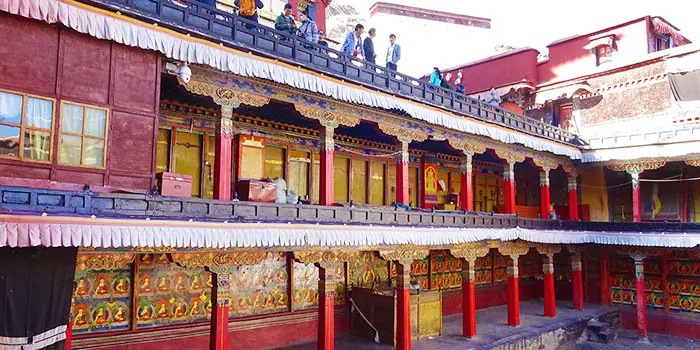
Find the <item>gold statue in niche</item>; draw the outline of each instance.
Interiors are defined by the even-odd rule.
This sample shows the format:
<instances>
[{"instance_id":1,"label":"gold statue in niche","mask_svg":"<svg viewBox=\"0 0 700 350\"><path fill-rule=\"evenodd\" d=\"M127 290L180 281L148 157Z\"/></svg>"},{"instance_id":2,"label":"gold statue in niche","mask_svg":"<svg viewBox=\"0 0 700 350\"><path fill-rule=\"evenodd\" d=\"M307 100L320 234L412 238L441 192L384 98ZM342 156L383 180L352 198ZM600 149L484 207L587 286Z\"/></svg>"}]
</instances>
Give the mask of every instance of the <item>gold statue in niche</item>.
<instances>
[{"instance_id":1,"label":"gold statue in niche","mask_svg":"<svg viewBox=\"0 0 700 350\"><path fill-rule=\"evenodd\" d=\"M425 169L425 193L428 194L433 195L437 194L437 173L436 169L434 165L428 165Z\"/></svg>"},{"instance_id":2,"label":"gold statue in niche","mask_svg":"<svg viewBox=\"0 0 700 350\"><path fill-rule=\"evenodd\" d=\"M126 321L126 313L123 307L124 306L119 306L117 310L114 315L114 321L117 322L122 322Z\"/></svg>"}]
</instances>

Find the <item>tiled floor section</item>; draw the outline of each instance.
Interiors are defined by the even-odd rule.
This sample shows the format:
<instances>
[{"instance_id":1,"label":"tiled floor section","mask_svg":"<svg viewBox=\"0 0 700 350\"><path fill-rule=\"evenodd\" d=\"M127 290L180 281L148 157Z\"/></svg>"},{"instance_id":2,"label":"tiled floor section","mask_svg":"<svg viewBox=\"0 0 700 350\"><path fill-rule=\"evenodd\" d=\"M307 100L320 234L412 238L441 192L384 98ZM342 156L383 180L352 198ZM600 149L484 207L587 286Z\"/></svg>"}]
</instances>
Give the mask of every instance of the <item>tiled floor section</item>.
<instances>
[{"instance_id":1,"label":"tiled floor section","mask_svg":"<svg viewBox=\"0 0 700 350\"><path fill-rule=\"evenodd\" d=\"M460 314L443 318L443 336L413 342L412 346L414 350L478 349L491 347L502 343L507 343L514 339L546 332L583 320L587 320L609 312L610 308L605 306L589 304L581 311L572 309L571 302L557 301L557 318L543 318L543 302L539 300L521 302L521 326L517 327L506 326L507 314L507 309L506 305L478 310L477 315L477 337L473 339L467 339L461 336L462 319ZM336 350L374 349L393 349L393 346L378 344L353 336L348 336L336 339ZM310 343L284 348L288 350L309 350L316 349L316 343ZM596 348L581 348L591 350Z\"/></svg>"}]
</instances>

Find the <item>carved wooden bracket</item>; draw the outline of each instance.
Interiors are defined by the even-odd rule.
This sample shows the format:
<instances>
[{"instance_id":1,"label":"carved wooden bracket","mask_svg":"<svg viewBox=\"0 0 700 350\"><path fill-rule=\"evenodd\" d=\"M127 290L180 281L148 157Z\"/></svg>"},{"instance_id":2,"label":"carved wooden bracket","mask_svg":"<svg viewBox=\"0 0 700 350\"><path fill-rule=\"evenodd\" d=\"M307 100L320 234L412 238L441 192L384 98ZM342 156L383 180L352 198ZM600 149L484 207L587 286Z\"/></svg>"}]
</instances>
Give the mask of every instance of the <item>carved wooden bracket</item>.
<instances>
[{"instance_id":1,"label":"carved wooden bracket","mask_svg":"<svg viewBox=\"0 0 700 350\"><path fill-rule=\"evenodd\" d=\"M469 262L470 266L472 266L474 261L478 258L483 257L487 255L490 249L487 247L481 247L479 248L464 248L450 249L450 253L455 257L464 259Z\"/></svg>"},{"instance_id":2,"label":"carved wooden bracket","mask_svg":"<svg viewBox=\"0 0 700 350\"><path fill-rule=\"evenodd\" d=\"M243 104L254 107L260 107L269 103L269 98L263 96L257 95L242 91L218 86L213 84L191 80L188 84L179 79L181 85L185 87L187 91L192 93L211 97L215 103L221 106L221 113L223 118L232 118L233 110Z\"/></svg>"},{"instance_id":3,"label":"carved wooden bracket","mask_svg":"<svg viewBox=\"0 0 700 350\"><path fill-rule=\"evenodd\" d=\"M396 261L405 266L412 264L416 260L420 260L426 258L429 254L429 250L394 250L390 251L379 251L380 257L387 261Z\"/></svg>"},{"instance_id":4,"label":"carved wooden bracket","mask_svg":"<svg viewBox=\"0 0 700 350\"><path fill-rule=\"evenodd\" d=\"M378 124L380 130L389 135L397 137L398 140L403 143L409 143L413 141L419 142L427 140L428 135L421 132L417 130L399 127L391 125L382 124Z\"/></svg>"},{"instance_id":5,"label":"carved wooden bracket","mask_svg":"<svg viewBox=\"0 0 700 350\"><path fill-rule=\"evenodd\" d=\"M267 253L263 252L234 252L229 253L170 253L174 262L181 266L188 267L192 267L205 268L214 273L221 274L230 274L235 266L248 265L256 265L266 258Z\"/></svg>"},{"instance_id":6,"label":"carved wooden bracket","mask_svg":"<svg viewBox=\"0 0 700 350\"><path fill-rule=\"evenodd\" d=\"M341 125L351 127L358 125L360 122L360 118L351 117L318 108L295 104L295 108L302 116L319 121L323 127L334 129Z\"/></svg>"},{"instance_id":7,"label":"carved wooden bracket","mask_svg":"<svg viewBox=\"0 0 700 350\"><path fill-rule=\"evenodd\" d=\"M696 167L700 167L700 158L696 159L693 159L685 160L685 163L688 165Z\"/></svg>"},{"instance_id":8,"label":"carved wooden bracket","mask_svg":"<svg viewBox=\"0 0 700 350\"><path fill-rule=\"evenodd\" d=\"M547 256L550 260L550 262L553 258L554 254L561 252L562 248L561 246L552 245L538 244L534 246L536 247L535 248L539 254Z\"/></svg>"},{"instance_id":9,"label":"carved wooden bracket","mask_svg":"<svg viewBox=\"0 0 700 350\"><path fill-rule=\"evenodd\" d=\"M644 171L649 170L654 170L662 167L667 163L664 161L659 161L655 162L629 162L617 164L609 165L608 166L609 169L615 171L625 171L633 175L638 175Z\"/></svg>"},{"instance_id":10,"label":"carved wooden bracket","mask_svg":"<svg viewBox=\"0 0 700 350\"><path fill-rule=\"evenodd\" d=\"M85 254L81 253L77 255L76 269L81 271L88 270L113 270L124 269L128 267L128 265L134 261L135 254L128 253L122 254L98 254L87 253Z\"/></svg>"},{"instance_id":11,"label":"carved wooden bracket","mask_svg":"<svg viewBox=\"0 0 700 350\"><path fill-rule=\"evenodd\" d=\"M527 254L529 250L529 246L525 245L512 245L514 246L501 247L497 247L498 250L502 255L509 256L514 260L517 262L517 258L522 255L526 255Z\"/></svg>"},{"instance_id":12,"label":"carved wooden bracket","mask_svg":"<svg viewBox=\"0 0 700 350\"><path fill-rule=\"evenodd\" d=\"M305 264L317 264L322 267L327 269L335 267L340 263L354 261L360 258L360 252L328 251L322 252L318 251L316 252L293 252L295 260Z\"/></svg>"},{"instance_id":13,"label":"carved wooden bracket","mask_svg":"<svg viewBox=\"0 0 700 350\"><path fill-rule=\"evenodd\" d=\"M544 171L548 172L559 167L559 162L553 159L546 158L542 157L533 157L533 162Z\"/></svg>"},{"instance_id":14,"label":"carved wooden bracket","mask_svg":"<svg viewBox=\"0 0 700 350\"><path fill-rule=\"evenodd\" d=\"M486 147L482 142L481 144L478 140L474 140L469 142L461 141L453 139L448 139L449 144L454 148L461 151L466 155L471 156L477 154L486 153Z\"/></svg>"}]
</instances>

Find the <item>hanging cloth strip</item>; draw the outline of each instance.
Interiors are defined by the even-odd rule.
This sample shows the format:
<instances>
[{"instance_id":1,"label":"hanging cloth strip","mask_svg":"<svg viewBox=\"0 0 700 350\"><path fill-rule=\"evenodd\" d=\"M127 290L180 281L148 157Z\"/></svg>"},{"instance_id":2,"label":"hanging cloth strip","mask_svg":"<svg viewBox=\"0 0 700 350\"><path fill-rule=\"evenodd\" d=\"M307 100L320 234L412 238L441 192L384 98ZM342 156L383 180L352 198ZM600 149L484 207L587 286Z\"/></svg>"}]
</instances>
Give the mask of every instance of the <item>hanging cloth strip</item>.
<instances>
[{"instance_id":1,"label":"hanging cloth strip","mask_svg":"<svg viewBox=\"0 0 700 350\"><path fill-rule=\"evenodd\" d=\"M379 332L377 328L373 325L371 323L357 306L352 298L350 298L351 306L351 313L356 310L365 322L375 331L375 335L374 342L378 344L380 343L379 338Z\"/></svg>"}]
</instances>

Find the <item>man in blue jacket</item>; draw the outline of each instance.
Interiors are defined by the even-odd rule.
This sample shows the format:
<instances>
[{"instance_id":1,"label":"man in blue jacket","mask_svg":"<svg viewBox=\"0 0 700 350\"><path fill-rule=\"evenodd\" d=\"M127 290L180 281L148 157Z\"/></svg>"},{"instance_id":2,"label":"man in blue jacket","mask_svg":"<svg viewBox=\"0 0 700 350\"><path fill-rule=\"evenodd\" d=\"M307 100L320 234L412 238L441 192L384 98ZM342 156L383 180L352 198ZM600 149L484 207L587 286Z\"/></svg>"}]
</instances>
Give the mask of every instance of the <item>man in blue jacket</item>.
<instances>
[{"instance_id":1,"label":"man in blue jacket","mask_svg":"<svg viewBox=\"0 0 700 350\"><path fill-rule=\"evenodd\" d=\"M396 44L396 37L393 33L390 36L390 45L387 52L386 61L386 68L392 71L397 71L397 64L401 57L401 48L399 44Z\"/></svg>"},{"instance_id":2,"label":"man in blue jacket","mask_svg":"<svg viewBox=\"0 0 700 350\"><path fill-rule=\"evenodd\" d=\"M362 33L363 35L364 27L362 24L357 24L354 31L347 34L342 46L341 51L349 55L354 56L362 55L362 57L365 57L365 53L363 44L361 38Z\"/></svg>"}]
</instances>

